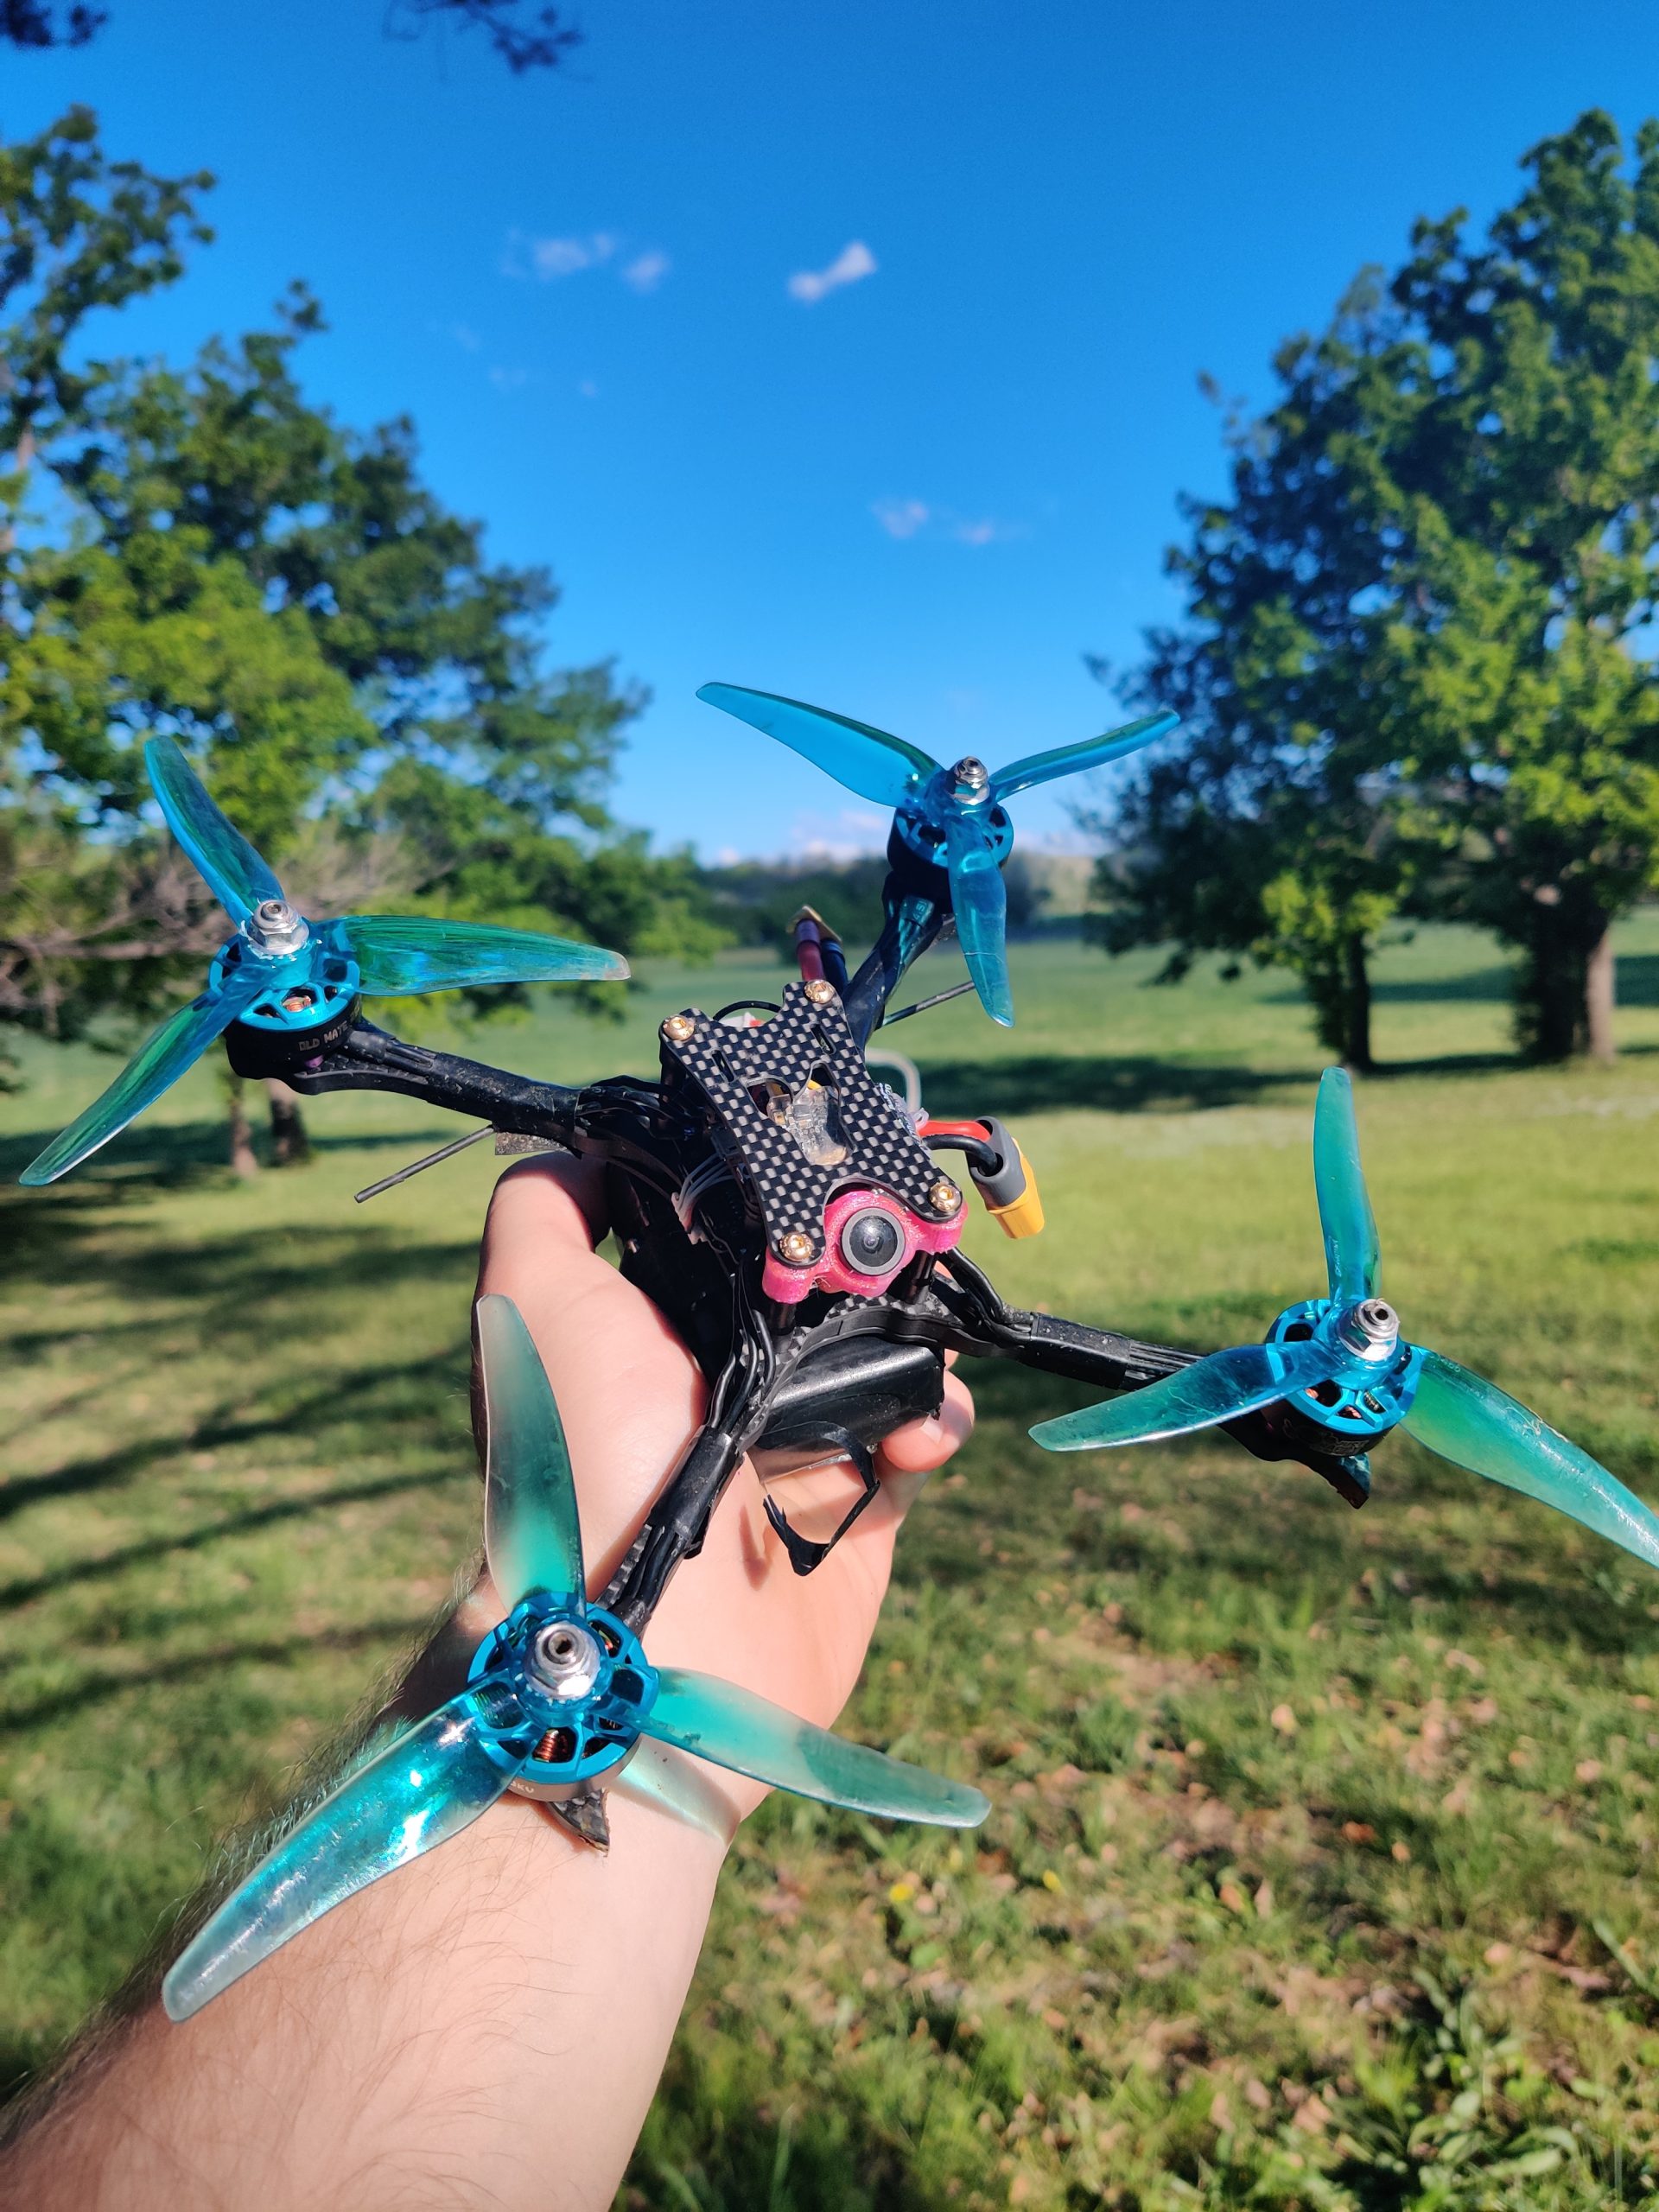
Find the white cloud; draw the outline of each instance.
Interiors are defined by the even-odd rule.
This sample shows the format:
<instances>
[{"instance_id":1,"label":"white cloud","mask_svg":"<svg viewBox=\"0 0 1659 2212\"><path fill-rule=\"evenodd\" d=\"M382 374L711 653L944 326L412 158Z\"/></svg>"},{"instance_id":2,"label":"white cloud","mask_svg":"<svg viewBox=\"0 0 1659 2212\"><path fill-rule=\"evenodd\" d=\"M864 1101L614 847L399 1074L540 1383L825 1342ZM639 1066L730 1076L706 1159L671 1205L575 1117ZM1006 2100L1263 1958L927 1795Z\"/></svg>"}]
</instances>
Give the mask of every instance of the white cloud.
<instances>
[{"instance_id":1,"label":"white cloud","mask_svg":"<svg viewBox=\"0 0 1659 2212\"><path fill-rule=\"evenodd\" d=\"M512 279L554 283L617 262L627 244L621 235L603 231L585 234L538 235L515 228L508 233L500 264L501 273ZM667 251L655 246L639 251L616 267L614 274L632 289L643 295L655 292L672 268Z\"/></svg>"},{"instance_id":2,"label":"white cloud","mask_svg":"<svg viewBox=\"0 0 1659 2212\"><path fill-rule=\"evenodd\" d=\"M1003 522L989 517L964 517L946 507L935 506L919 499L887 496L873 503L871 511L880 527L893 538L904 541L924 534L935 539L942 537L974 550L1029 535L1027 524Z\"/></svg>"},{"instance_id":3,"label":"white cloud","mask_svg":"<svg viewBox=\"0 0 1659 2212\"><path fill-rule=\"evenodd\" d=\"M531 372L526 369L520 367L492 366L487 372L489 380L497 389L505 391L518 389L529 381Z\"/></svg>"},{"instance_id":4,"label":"white cloud","mask_svg":"<svg viewBox=\"0 0 1659 2212\"><path fill-rule=\"evenodd\" d=\"M872 511L881 528L892 537L902 540L912 537L926 525L931 518L931 509L920 500L886 498L874 503Z\"/></svg>"},{"instance_id":5,"label":"white cloud","mask_svg":"<svg viewBox=\"0 0 1659 2212\"><path fill-rule=\"evenodd\" d=\"M650 249L639 254L620 271L623 281L637 292L645 294L655 291L671 267L670 257L659 249Z\"/></svg>"},{"instance_id":6,"label":"white cloud","mask_svg":"<svg viewBox=\"0 0 1659 2212\"><path fill-rule=\"evenodd\" d=\"M502 263L503 274L518 278L532 277L543 282L556 281L605 264L613 257L620 242L613 233L596 232L584 236L539 236L516 230L510 232Z\"/></svg>"},{"instance_id":7,"label":"white cloud","mask_svg":"<svg viewBox=\"0 0 1659 2212\"><path fill-rule=\"evenodd\" d=\"M806 859L842 863L884 851L891 828L892 816L876 810L851 807L834 812L800 812L794 817L785 848L722 844L715 850L712 865L724 868L751 861L771 865L797 864Z\"/></svg>"},{"instance_id":8,"label":"white cloud","mask_svg":"<svg viewBox=\"0 0 1659 2212\"><path fill-rule=\"evenodd\" d=\"M599 387L595 382L590 379L585 379L579 383L577 389L580 396L590 400L598 397Z\"/></svg>"},{"instance_id":9,"label":"white cloud","mask_svg":"<svg viewBox=\"0 0 1659 2212\"><path fill-rule=\"evenodd\" d=\"M555 280L607 262L616 251L616 239L607 233L594 233L585 238L562 237L537 238L530 240L530 256L534 273L543 281Z\"/></svg>"},{"instance_id":10,"label":"white cloud","mask_svg":"<svg viewBox=\"0 0 1659 2212\"><path fill-rule=\"evenodd\" d=\"M820 271L799 270L788 276L786 288L790 296L804 303L815 303L831 291L868 277L877 271L878 264L868 246L861 239L849 242L827 267Z\"/></svg>"},{"instance_id":11,"label":"white cloud","mask_svg":"<svg viewBox=\"0 0 1659 2212\"><path fill-rule=\"evenodd\" d=\"M844 861L884 849L891 827L890 816L849 807L830 817L816 813L798 815L792 823L788 851L791 858Z\"/></svg>"}]
</instances>

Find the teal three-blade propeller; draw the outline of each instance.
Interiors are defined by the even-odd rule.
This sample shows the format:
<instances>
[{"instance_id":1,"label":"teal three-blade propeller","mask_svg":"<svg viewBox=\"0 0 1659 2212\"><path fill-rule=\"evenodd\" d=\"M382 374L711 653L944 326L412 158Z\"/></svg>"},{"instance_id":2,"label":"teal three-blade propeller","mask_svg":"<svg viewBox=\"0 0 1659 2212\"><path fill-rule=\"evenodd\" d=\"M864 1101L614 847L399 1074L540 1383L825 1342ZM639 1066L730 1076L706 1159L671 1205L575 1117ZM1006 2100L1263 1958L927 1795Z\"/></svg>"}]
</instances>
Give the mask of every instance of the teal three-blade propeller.
<instances>
[{"instance_id":1,"label":"teal three-blade propeller","mask_svg":"<svg viewBox=\"0 0 1659 2212\"><path fill-rule=\"evenodd\" d=\"M1292 1306L1276 1320L1266 1343L1216 1352L1153 1384L1033 1427L1033 1438L1052 1451L1118 1446L1192 1432L1286 1401L1351 1452L1397 1422L1421 1444L1451 1462L1554 1507L1649 1563L1659 1567L1659 1518L1604 1467L1503 1391L1445 1356L1402 1339L1395 1312L1377 1296L1381 1247L1360 1160L1351 1085L1344 1071L1329 1069L1321 1079L1314 1124L1314 1181L1327 1263L1328 1296Z\"/></svg>"},{"instance_id":2,"label":"teal three-blade propeller","mask_svg":"<svg viewBox=\"0 0 1659 2212\"><path fill-rule=\"evenodd\" d=\"M698 1672L651 1665L626 1626L587 1599L582 1541L568 1453L551 1388L518 1307L503 1296L485 1295L475 1310L487 1433L485 1517L486 1559L508 1618L479 1645L467 1687L358 1769L283 1839L193 1938L163 1980L163 2002L171 2018L183 2020L338 1904L463 1830L515 1786L552 1798L615 1773L642 1735L772 1786L877 1816L963 1827L978 1824L990 1808L981 1792L833 1735L735 1684Z\"/></svg>"},{"instance_id":3,"label":"teal three-blade propeller","mask_svg":"<svg viewBox=\"0 0 1659 2212\"><path fill-rule=\"evenodd\" d=\"M626 961L601 948L537 933L442 918L368 915L311 922L290 906L273 870L216 805L175 743L156 737L144 748L150 780L171 833L235 923L236 934L213 959L205 991L157 1027L104 1094L41 1153L21 1176L25 1185L48 1185L107 1142L163 1093L235 1022L323 1050L348 1023L360 992L391 997L499 984L626 977Z\"/></svg>"},{"instance_id":4,"label":"teal three-blade propeller","mask_svg":"<svg viewBox=\"0 0 1659 2212\"><path fill-rule=\"evenodd\" d=\"M1003 802L1021 790L1103 765L1150 743L1178 725L1173 712L1155 713L1092 739L1022 758L994 773L970 757L946 768L907 741L836 714L770 693L717 683L702 686L696 696L760 729L807 758L854 793L895 812L898 833L911 851L944 868L963 957L982 1004L995 1021L1011 1027L1014 1014L1006 952L1006 893L1000 871L1012 848L1013 830Z\"/></svg>"}]
</instances>

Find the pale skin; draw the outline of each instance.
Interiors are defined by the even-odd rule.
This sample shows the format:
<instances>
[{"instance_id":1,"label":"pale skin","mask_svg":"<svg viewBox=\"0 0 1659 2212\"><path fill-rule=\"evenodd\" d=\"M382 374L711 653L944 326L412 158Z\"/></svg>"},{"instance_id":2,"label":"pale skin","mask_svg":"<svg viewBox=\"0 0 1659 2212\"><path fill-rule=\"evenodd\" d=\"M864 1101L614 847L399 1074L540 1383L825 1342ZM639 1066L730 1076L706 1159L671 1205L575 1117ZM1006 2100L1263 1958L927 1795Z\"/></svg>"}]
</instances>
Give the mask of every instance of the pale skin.
<instances>
[{"instance_id":1,"label":"pale skin","mask_svg":"<svg viewBox=\"0 0 1659 2212\"><path fill-rule=\"evenodd\" d=\"M649 2106L688 1989L726 1849L763 1789L701 1763L658 1755L691 1818L620 1789L611 1793L609 1855L577 1845L537 1806L510 1796L457 1838L349 1899L181 2026L151 2004L108 2039L0 2159L0 2202L48 2212L314 2212L337 2206L355 2212L600 2212L610 2204ZM580 1503L591 1592L599 1592L696 1425L703 1390L693 1363L652 1306L594 1250L603 1229L595 1179L572 1162L516 1168L499 1184L484 1235L478 1287L513 1298L537 1341L564 1421ZM702 1554L674 1578L647 1634L650 1656L735 1680L822 1726L833 1723L855 1685L886 1589L896 1531L923 1483L970 1431L971 1401L953 1375L939 1415L894 1433L880 1453L881 1494L816 1574L796 1578L765 1520L753 1471L741 1468L715 1516ZM424 1712L454 1683L454 1662L502 1613L486 1578L415 1666L398 1708ZM796 1516L817 1491L844 1495L845 1470L797 1478L788 1503Z\"/></svg>"}]
</instances>

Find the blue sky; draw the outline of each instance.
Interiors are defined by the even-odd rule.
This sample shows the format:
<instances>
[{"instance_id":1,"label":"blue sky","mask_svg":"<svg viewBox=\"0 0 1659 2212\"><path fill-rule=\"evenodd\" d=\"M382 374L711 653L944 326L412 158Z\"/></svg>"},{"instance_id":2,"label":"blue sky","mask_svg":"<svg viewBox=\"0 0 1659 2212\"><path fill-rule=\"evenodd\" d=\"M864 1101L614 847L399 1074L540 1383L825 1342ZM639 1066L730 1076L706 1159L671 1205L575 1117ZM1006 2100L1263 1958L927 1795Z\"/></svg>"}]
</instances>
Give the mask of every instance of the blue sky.
<instances>
[{"instance_id":1,"label":"blue sky","mask_svg":"<svg viewBox=\"0 0 1659 2212\"><path fill-rule=\"evenodd\" d=\"M435 488L487 526L499 557L550 563L565 592L550 637L559 664L608 656L654 696L634 730L615 798L623 817L711 856L880 842L870 812L787 752L693 700L709 677L780 690L899 731L948 760L972 749L995 763L1120 719L1081 656L1132 660L1141 629L1173 608L1160 566L1181 491L1219 488L1220 427L1196 377L1261 401L1277 341L1320 322L1360 264L1396 258L1416 213L1494 207L1512 193L1521 150L1597 103L1630 125L1659 106L1659 20L1648 0L1399 0L1384 10L1338 0L582 0L587 42L566 74L513 79L474 36L387 41L378 0L111 0L111 27L81 53L0 56L0 127L32 130L72 99L99 109L112 149L160 169L213 168L218 238L172 295L130 316L122 344L184 353L209 332L251 327L294 276L321 294L332 330L309 348L309 388L353 422L412 413ZM1027 795L1015 812L1028 838L1065 835L1065 788Z\"/></svg>"}]
</instances>

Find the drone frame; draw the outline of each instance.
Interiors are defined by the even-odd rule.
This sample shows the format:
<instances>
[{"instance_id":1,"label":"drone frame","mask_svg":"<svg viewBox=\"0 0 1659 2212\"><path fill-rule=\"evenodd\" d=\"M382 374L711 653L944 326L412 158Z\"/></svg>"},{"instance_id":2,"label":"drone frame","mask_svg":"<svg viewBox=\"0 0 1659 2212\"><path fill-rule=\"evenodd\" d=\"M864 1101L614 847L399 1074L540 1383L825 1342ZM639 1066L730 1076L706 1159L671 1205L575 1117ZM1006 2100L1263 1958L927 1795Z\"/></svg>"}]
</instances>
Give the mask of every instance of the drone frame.
<instances>
[{"instance_id":1,"label":"drone frame","mask_svg":"<svg viewBox=\"0 0 1659 2212\"><path fill-rule=\"evenodd\" d=\"M296 1092L390 1091L474 1120L503 1153L560 1151L601 1165L623 1275L654 1301L708 1381L708 1408L596 1604L626 1637L641 1637L676 1569L700 1550L711 1516L747 1454L763 1480L766 1515L797 1573L814 1572L877 1492L876 1454L885 1436L941 1407L947 1354L1005 1360L1117 1395L1033 1432L1050 1449L1119 1444L1215 1425L1258 1459L1301 1463L1357 1508L1370 1496L1369 1447L1401 1424L1452 1461L1548 1502L1659 1566L1659 1521L1604 1469L1493 1386L1400 1338L1396 1315L1376 1294L1379 1255L1345 1073L1326 1072L1315 1118L1314 1164L1331 1294L1286 1309L1262 1344L1204 1356L1007 1304L959 1245L968 1196L935 1154L959 1151L976 1192L1011 1235L1041 1226L1034 1185L1017 1143L994 1117L937 1125L918 1118L868 1071L880 1028L955 992L892 1013L894 990L921 954L954 929L986 1012L1011 1021L1000 869L1012 843L1004 796L1134 750L1173 726L1166 715L1015 763L994 775L975 759L945 768L903 741L800 702L721 684L700 695L804 753L857 792L895 807L880 934L850 975L834 931L807 909L794 925L798 976L773 1001L676 1012L660 1024L658 1073L564 1087L403 1040L364 1016L361 994L626 971L613 955L476 925L364 918L308 925L167 741L151 743L151 772L169 823L238 925L202 997L156 1033L107 1101L179 1025L194 1023L189 1058L220 1033L236 1073L281 1078ZM793 1527L775 1495L781 1478L832 1459L850 1464L860 1487L838 1528L815 1538ZM267 957L283 976L302 956L334 963L264 1015L240 976ZM26 1173L48 1180L124 1125L92 1109ZM549 1806L576 1835L602 1848L607 1834L601 1775ZM375 1189L461 1149L466 1136Z\"/></svg>"}]
</instances>

